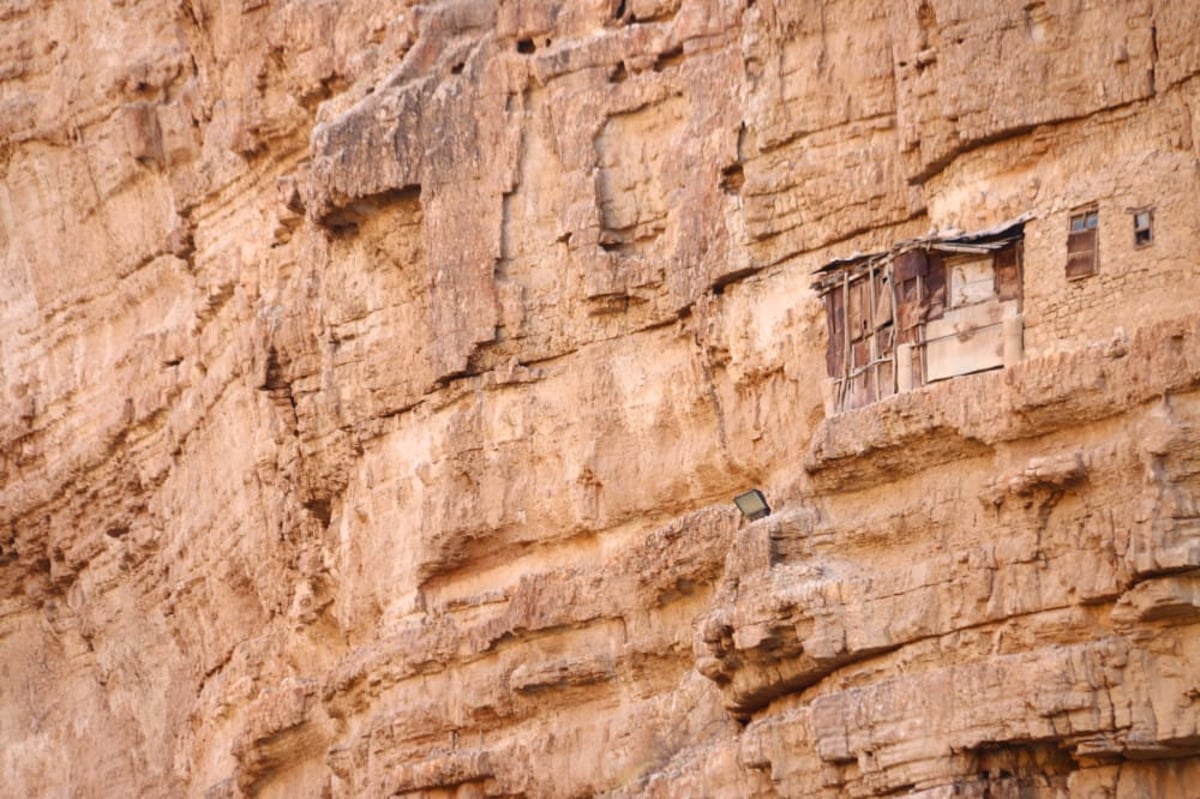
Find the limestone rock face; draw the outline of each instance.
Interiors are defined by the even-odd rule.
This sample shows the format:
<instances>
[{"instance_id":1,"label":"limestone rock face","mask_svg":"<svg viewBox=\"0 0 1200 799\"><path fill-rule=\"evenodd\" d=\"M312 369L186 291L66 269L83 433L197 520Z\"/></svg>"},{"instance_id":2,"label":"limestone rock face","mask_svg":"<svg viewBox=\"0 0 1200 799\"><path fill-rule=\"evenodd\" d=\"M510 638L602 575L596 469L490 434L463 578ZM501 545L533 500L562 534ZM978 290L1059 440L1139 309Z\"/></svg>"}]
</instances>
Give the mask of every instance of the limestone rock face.
<instances>
[{"instance_id":1,"label":"limestone rock face","mask_svg":"<svg viewBox=\"0 0 1200 799\"><path fill-rule=\"evenodd\" d=\"M0 17L0 793L13 796L396 797L1195 797L1200 789L1200 14L1193 0L357 0L1 0ZM837 414L828 401L827 347L838 327L811 286L817 268L939 232L985 229L1021 218L1019 362L930 384ZM764 489L775 514L747 523L728 500L751 486ZM1092 274L1069 280L1064 266L1090 213Z\"/></svg>"}]
</instances>

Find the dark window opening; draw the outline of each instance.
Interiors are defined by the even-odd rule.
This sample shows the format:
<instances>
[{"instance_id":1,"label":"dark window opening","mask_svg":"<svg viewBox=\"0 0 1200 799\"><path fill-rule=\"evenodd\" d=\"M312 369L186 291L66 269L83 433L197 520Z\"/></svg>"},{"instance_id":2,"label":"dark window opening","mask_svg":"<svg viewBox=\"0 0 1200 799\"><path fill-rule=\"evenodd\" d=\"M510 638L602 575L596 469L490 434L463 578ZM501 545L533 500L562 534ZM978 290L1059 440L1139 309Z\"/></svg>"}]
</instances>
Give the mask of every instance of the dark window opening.
<instances>
[{"instance_id":1,"label":"dark window opening","mask_svg":"<svg viewBox=\"0 0 1200 799\"><path fill-rule=\"evenodd\" d=\"M722 170L719 184L722 191L728 194L735 194L740 193L745 182L744 168L740 162L729 165Z\"/></svg>"},{"instance_id":2,"label":"dark window opening","mask_svg":"<svg viewBox=\"0 0 1200 799\"><path fill-rule=\"evenodd\" d=\"M1067 279L1078 279L1096 274L1098 270L1098 210L1091 207L1071 216L1068 240L1066 275Z\"/></svg>"},{"instance_id":3,"label":"dark window opening","mask_svg":"<svg viewBox=\"0 0 1200 799\"><path fill-rule=\"evenodd\" d=\"M1153 209L1142 209L1133 212L1134 234L1134 241L1135 247L1144 247L1153 243Z\"/></svg>"},{"instance_id":4,"label":"dark window opening","mask_svg":"<svg viewBox=\"0 0 1200 799\"><path fill-rule=\"evenodd\" d=\"M517 44L517 52L523 54L533 54L536 50L536 46L534 42L531 38L526 38L518 41Z\"/></svg>"}]
</instances>

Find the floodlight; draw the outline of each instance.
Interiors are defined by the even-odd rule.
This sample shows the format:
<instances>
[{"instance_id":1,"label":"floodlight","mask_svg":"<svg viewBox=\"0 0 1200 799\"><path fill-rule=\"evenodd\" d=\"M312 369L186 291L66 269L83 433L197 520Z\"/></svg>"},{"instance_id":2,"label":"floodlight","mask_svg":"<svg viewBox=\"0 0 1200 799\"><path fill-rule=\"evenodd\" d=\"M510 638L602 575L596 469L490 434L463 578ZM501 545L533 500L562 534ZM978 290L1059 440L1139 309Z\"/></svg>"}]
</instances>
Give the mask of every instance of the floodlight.
<instances>
[{"instance_id":1,"label":"floodlight","mask_svg":"<svg viewBox=\"0 0 1200 799\"><path fill-rule=\"evenodd\" d=\"M753 521L770 515L771 510L763 493L758 489L752 489L744 493L735 496L733 500L737 507L748 520Z\"/></svg>"}]
</instances>

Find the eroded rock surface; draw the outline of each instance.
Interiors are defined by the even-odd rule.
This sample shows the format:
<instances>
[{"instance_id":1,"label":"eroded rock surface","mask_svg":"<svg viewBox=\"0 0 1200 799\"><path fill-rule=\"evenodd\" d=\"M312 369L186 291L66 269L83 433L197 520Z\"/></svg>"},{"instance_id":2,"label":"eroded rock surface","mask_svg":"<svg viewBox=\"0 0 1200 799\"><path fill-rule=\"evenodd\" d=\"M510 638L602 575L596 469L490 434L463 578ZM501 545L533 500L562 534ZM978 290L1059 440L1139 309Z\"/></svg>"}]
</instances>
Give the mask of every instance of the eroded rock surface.
<instances>
[{"instance_id":1,"label":"eroded rock surface","mask_svg":"<svg viewBox=\"0 0 1200 799\"><path fill-rule=\"evenodd\" d=\"M0 10L0 777L11 796L382 797L655 796L1194 797L1200 785L1200 458L1200 12L1190 0L898 0L447 0L425 4L371 0L7 0ZM826 412L826 310L810 286L817 267L938 231L984 229L1022 216L1022 361L951 379L841 413ZM1080 209L1099 214L1096 274L1067 280L1068 232ZM752 485L765 490L776 513L748 524L728 500Z\"/></svg>"}]
</instances>

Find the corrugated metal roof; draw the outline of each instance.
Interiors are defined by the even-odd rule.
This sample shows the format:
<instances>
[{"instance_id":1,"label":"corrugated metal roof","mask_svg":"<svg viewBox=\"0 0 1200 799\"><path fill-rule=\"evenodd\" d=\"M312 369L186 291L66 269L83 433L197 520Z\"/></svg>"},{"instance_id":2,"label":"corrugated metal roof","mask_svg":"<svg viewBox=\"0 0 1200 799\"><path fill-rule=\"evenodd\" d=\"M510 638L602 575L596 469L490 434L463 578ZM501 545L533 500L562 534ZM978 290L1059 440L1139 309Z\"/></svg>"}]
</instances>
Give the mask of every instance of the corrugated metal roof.
<instances>
[{"instance_id":1,"label":"corrugated metal roof","mask_svg":"<svg viewBox=\"0 0 1200 799\"><path fill-rule=\"evenodd\" d=\"M987 229L966 233L953 229L924 237L901 241L887 251L865 254L857 252L849 256L832 260L816 270L814 274L823 276L842 271L846 267L864 266L874 260L884 260L907 251L921 248L945 252L968 253L987 253L1001 248L1022 235L1025 223L1033 218L1033 213L1027 212L1020 216ZM821 288L824 281L818 281L812 287Z\"/></svg>"}]
</instances>

